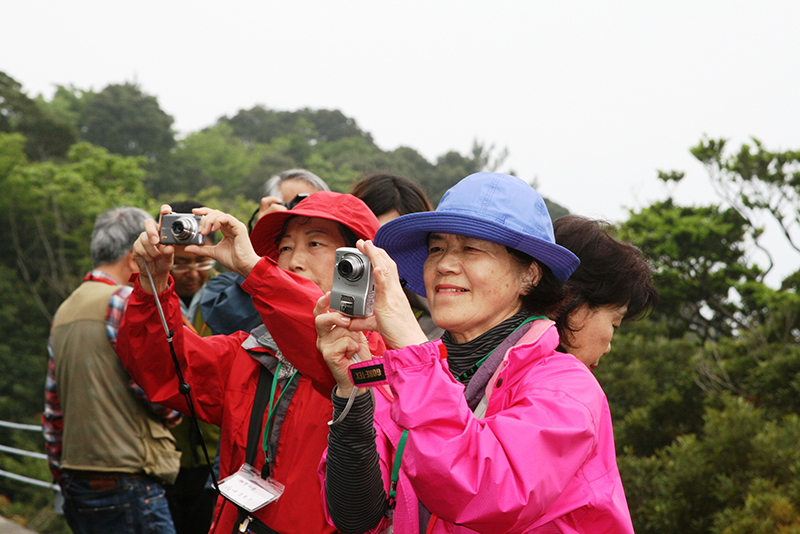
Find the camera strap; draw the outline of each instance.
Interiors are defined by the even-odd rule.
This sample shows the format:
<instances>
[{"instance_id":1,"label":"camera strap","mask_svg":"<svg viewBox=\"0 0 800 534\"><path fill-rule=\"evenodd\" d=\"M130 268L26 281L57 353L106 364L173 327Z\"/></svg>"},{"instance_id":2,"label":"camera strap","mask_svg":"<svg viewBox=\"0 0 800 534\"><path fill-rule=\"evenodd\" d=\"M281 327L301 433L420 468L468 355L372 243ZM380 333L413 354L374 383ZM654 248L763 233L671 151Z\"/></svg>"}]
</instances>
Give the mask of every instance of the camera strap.
<instances>
[{"instance_id":1,"label":"camera strap","mask_svg":"<svg viewBox=\"0 0 800 534\"><path fill-rule=\"evenodd\" d=\"M214 490L218 492L218 485L216 476L213 471L213 466L197 419L193 400L191 394L191 387L184 379L182 371L173 345L174 330L169 330L161 304L157 294L150 270L149 265L145 261L145 268L151 287L154 292L154 297L159 315L165 332L170 349L170 352L179 382L178 389L185 399L189 410L194 430L200 438L199 440L208 468Z\"/></svg>"}]
</instances>

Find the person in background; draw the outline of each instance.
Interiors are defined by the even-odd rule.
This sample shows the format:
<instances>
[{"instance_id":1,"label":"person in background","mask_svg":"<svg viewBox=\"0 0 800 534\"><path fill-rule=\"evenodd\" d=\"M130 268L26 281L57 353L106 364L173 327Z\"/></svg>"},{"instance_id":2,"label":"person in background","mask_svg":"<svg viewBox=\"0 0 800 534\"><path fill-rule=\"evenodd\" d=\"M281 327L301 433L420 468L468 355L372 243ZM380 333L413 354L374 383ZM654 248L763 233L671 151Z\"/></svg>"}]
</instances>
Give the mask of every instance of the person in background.
<instances>
[{"instance_id":1,"label":"person in background","mask_svg":"<svg viewBox=\"0 0 800 534\"><path fill-rule=\"evenodd\" d=\"M381 226L398 217L412 213L433 211L433 208L425 193L417 182L405 177L389 174L372 174L366 176L356 183L352 190L351 194L364 201L376 216ZM439 339L445 332L433 322L427 300L406 288L404 292L419 323L429 340Z\"/></svg>"},{"instance_id":2,"label":"person in background","mask_svg":"<svg viewBox=\"0 0 800 534\"><path fill-rule=\"evenodd\" d=\"M241 289L244 278L236 273L228 272L214 277L207 286L202 296L200 305L205 322L214 334L231 334L238 331L250 331L262 322L258 313L253 305L251 296ZM318 191L329 191L328 185L320 178L309 171L302 169L291 169L272 177L265 183L260 204L251 217L247 227L251 235L255 224L266 214L289 209L292 202L299 202L297 195L314 193Z\"/></svg>"},{"instance_id":3,"label":"person in background","mask_svg":"<svg viewBox=\"0 0 800 534\"><path fill-rule=\"evenodd\" d=\"M97 218L91 238L92 269L81 284L59 308L54 317L48 347L49 357L44 414L42 420L48 459L54 478L62 488L65 519L74 533L96 532L168 534L175 532L163 485L173 483L178 473L180 456L169 428L180 420L180 414L149 402L140 389L132 382L115 353L119 325L131 292L128 280L139 269L133 258L132 246L150 216L139 208L123 207L104 212Z\"/></svg>"},{"instance_id":4,"label":"person in background","mask_svg":"<svg viewBox=\"0 0 800 534\"><path fill-rule=\"evenodd\" d=\"M338 383L333 392L334 416L325 463L320 466L329 516L341 531L351 533L382 532L391 526L394 533L496 533L500 532L634 534L617 465L610 412L605 393L587 368L573 356L558 352L559 334L550 316L565 297L563 284L580 263L574 254L555 243L550 216L541 196L521 179L504 174L480 173L468 176L446 192L435 211L405 215L383 225L374 242L359 242L357 246L369 257L375 270L375 317L360 319L329 311L329 295L320 299L315 308L318 346ZM429 342L416 321L402 292L401 278L413 292L427 296L435 323L446 331L441 340ZM377 330L388 346L381 359L370 353L363 341L364 331Z\"/></svg>"},{"instance_id":5,"label":"person in background","mask_svg":"<svg viewBox=\"0 0 800 534\"><path fill-rule=\"evenodd\" d=\"M433 208L425 193L417 182L405 177L389 174L372 174L366 176L357 182L350 193L365 202L376 216L381 225L402 215L420 212L432 211Z\"/></svg>"},{"instance_id":6,"label":"person in background","mask_svg":"<svg viewBox=\"0 0 800 534\"><path fill-rule=\"evenodd\" d=\"M329 186L319 177L306 169L290 169L270 178L264 185L258 209L253 215L248 225L251 232L256 221L268 213L275 211L288 209L287 204L299 201L298 195L309 195L319 191L330 191Z\"/></svg>"},{"instance_id":7,"label":"person in background","mask_svg":"<svg viewBox=\"0 0 800 534\"><path fill-rule=\"evenodd\" d=\"M209 464L206 460L201 441L205 444L209 458L212 462L218 447L220 432L218 426L201 421L194 422L189 414L185 413L182 421L171 430L182 453L180 471L174 484L166 487L166 493L177 534L191 534L209 531L216 501L216 493L209 481ZM200 303L201 297L207 283L214 273L215 261L204 256L188 252L185 246L175 245L174 264L171 271L176 293L179 297L184 324L202 336L212 335L201 314ZM190 200L169 203L173 213L192 213L192 209L204 207L200 202ZM210 233L204 240L204 246L214 246L216 233Z\"/></svg>"},{"instance_id":8,"label":"person in background","mask_svg":"<svg viewBox=\"0 0 800 534\"><path fill-rule=\"evenodd\" d=\"M654 308L658 301L658 293L652 281L652 268L636 246L614 239L608 225L595 220L575 215L566 215L554 221L555 242L573 252L582 262L565 284L568 296L556 319L561 342L560 351L571 353L592 370L598 365L600 358L611 350L611 341L615 331L623 321L641 318Z\"/></svg>"},{"instance_id":9,"label":"person in background","mask_svg":"<svg viewBox=\"0 0 800 534\"><path fill-rule=\"evenodd\" d=\"M246 279L241 287L250 293L264 323L250 332L200 337L187 328L180 328L180 309L170 274L174 247L161 245L156 226L151 220L133 250L142 271L148 265L153 282L146 275L138 277L119 334L118 354L126 367L153 399L176 408L186 405L179 392L169 348L154 299L161 301L169 328L175 332L173 343L185 380L191 387L198 418L221 426L220 475L223 480L249 462L263 478L271 477L286 487L280 498L250 513L227 499L218 499L212 531L227 534L238 531L329 534L335 531L325 520L317 468L326 443L332 406L328 395L335 382L316 347L313 311L317 301L332 286L336 249L373 236L379 223L363 202L353 196L320 191L308 197L291 210L275 211L264 216L249 236L246 225L227 214L206 208L194 210L201 216L200 233L220 230L224 238L214 247L187 246L186 251L208 256ZM380 336L371 336L370 344L379 354L383 347Z\"/></svg>"}]
</instances>

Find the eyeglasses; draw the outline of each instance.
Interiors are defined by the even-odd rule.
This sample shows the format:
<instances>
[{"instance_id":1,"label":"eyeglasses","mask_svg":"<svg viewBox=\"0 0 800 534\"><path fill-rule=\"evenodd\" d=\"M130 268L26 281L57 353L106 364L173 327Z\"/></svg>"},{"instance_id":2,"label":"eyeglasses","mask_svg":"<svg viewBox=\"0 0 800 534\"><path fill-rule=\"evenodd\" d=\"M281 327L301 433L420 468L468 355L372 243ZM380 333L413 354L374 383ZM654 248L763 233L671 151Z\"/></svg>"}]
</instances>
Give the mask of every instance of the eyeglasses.
<instances>
[{"instance_id":1,"label":"eyeglasses","mask_svg":"<svg viewBox=\"0 0 800 534\"><path fill-rule=\"evenodd\" d=\"M214 266L216 262L215 260L206 260L201 262L185 264L176 264L172 266L171 271L176 274L184 274L188 272L193 269L198 271L203 272L211 270Z\"/></svg>"}]
</instances>

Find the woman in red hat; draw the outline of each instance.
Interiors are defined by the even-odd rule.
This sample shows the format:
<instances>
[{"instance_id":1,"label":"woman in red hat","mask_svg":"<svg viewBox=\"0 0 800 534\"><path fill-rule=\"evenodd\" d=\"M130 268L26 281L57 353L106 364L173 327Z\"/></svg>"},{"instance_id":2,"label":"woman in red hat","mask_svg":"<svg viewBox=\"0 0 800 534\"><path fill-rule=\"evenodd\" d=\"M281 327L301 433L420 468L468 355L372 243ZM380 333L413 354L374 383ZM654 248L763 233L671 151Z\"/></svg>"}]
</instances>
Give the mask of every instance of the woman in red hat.
<instances>
[{"instance_id":1,"label":"woman in red hat","mask_svg":"<svg viewBox=\"0 0 800 534\"><path fill-rule=\"evenodd\" d=\"M133 248L143 276L138 278L120 329L117 350L124 365L153 401L188 414L186 402L181 394L153 293L160 300L169 329L174 329L173 343L185 382L191 386L197 418L221 426L220 480L238 472L230 481L231 495L243 489L245 472L238 473L247 460L257 476L284 487L283 495L250 513L251 503L260 503L258 494L218 500L211 532L228 534L232 532L331 533L336 530L327 524L320 499L321 486L315 471L327 442L328 424L332 411L330 392L336 383L316 347L316 335L312 312L317 300L331 288L336 248L355 245L357 239L372 239L379 226L376 218L362 201L350 195L322 191L309 196L291 210L273 212L260 219L250 237L245 225L230 215L204 207L193 212L202 216L198 230L202 234L220 230L224 238L214 247L187 246L186 250L215 259L227 268L247 277L242 287L251 294L264 322L249 333L238 332L229 336L200 337L182 327L179 301L169 274L173 258L173 246L160 244L158 229L152 220ZM383 346L379 335L370 339L371 350L382 352ZM266 408L252 409L259 397ZM169 205L161 213L169 213Z\"/></svg>"}]
</instances>

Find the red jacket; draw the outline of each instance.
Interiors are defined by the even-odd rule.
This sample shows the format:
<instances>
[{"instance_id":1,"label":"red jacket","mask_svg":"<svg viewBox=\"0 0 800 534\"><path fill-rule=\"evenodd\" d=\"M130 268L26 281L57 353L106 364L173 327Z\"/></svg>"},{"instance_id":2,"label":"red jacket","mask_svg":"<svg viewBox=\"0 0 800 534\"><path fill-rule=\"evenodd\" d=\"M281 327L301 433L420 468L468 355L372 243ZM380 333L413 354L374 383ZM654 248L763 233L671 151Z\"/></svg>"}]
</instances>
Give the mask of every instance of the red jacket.
<instances>
[{"instance_id":1,"label":"red jacket","mask_svg":"<svg viewBox=\"0 0 800 534\"><path fill-rule=\"evenodd\" d=\"M285 357L298 370L299 380L281 427L272 476L285 485L285 492L280 499L252 514L279 533L330 533L336 530L326 522L320 496L321 486L316 471L327 442L328 424L332 414L330 395L335 382L317 349L313 309L323 292L310 281L281 269L271 259L263 258L241 286L252 295L255 306ZM183 326L179 301L172 284L159 296L169 327L175 329L173 342L186 382L190 384L198 418L221 427L220 461L220 480L238 470L244 462L249 422L261 364L240 346L250 335L242 331L228 336L199 337ZM137 280L121 325L116 350L127 370L153 401L186 413L186 403L178 391L178 381L153 296L144 292ZM219 498L211 531L220 534L230 534L236 523L238 510L231 502ZM370 345L374 353L382 354L384 346L379 336L371 336ZM259 447L254 467L259 471L264 462L264 450ZM266 424L266 412L261 423Z\"/></svg>"}]
</instances>

